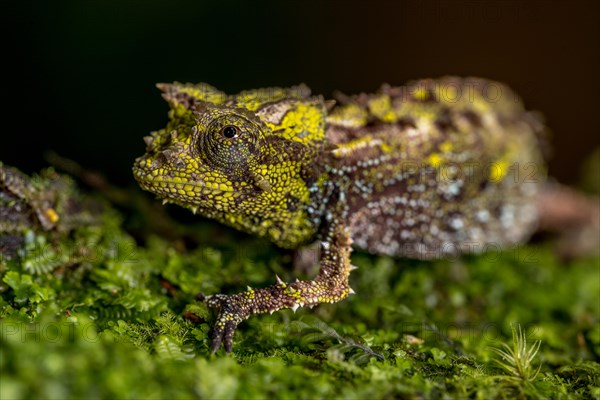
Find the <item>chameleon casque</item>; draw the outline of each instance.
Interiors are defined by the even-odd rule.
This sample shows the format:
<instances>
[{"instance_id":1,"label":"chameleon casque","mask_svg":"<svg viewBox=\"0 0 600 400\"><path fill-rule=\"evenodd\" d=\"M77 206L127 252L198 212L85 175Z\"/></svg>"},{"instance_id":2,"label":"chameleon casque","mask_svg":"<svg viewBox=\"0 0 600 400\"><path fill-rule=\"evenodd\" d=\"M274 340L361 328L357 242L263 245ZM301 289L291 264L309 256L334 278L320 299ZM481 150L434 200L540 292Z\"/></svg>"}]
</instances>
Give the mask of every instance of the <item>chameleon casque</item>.
<instances>
[{"instance_id":1,"label":"chameleon casque","mask_svg":"<svg viewBox=\"0 0 600 400\"><path fill-rule=\"evenodd\" d=\"M539 143L545 128L536 115L526 111L515 94L502 84L481 79L448 77L435 80L416 81L401 87L383 86L378 93L339 97L337 103L314 95L304 85L288 88L266 88L227 95L206 84L158 84L170 107L168 126L146 137L146 154L135 161L133 172L141 187L162 198L237 229L269 239L282 248L297 249L318 239L321 247L320 271L313 280L285 283L277 277L275 285L231 295L218 294L204 297L209 306L219 309L211 348L215 351L223 344L227 352L231 351L233 334L238 324L253 314L339 301L354 293L347 282L353 267L350 260L352 246L377 254L424 259L485 250L487 245L509 246L526 240L535 228L539 217L534 202L546 174Z\"/></svg>"}]
</instances>

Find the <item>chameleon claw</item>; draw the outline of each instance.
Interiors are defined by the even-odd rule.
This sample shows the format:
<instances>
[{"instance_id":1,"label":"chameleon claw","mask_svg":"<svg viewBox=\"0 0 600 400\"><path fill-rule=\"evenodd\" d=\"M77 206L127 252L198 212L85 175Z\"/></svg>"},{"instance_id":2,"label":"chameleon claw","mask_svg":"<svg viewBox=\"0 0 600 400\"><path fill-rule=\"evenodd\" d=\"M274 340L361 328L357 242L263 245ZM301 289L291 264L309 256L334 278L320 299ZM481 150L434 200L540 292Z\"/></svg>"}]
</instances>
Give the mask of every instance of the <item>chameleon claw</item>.
<instances>
[{"instance_id":1,"label":"chameleon claw","mask_svg":"<svg viewBox=\"0 0 600 400\"><path fill-rule=\"evenodd\" d=\"M228 321L222 326L217 325L214 330L211 345L211 352L216 354L222 343L227 354L232 352L233 337L236 327L235 321Z\"/></svg>"},{"instance_id":2,"label":"chameleon claw","mask_svg":"<svg viewBox=\"0 0 600 400\"><path fill-rule=\"evenodd\" d=\"M248 317L248 312L243 309L238 302L236 296L230 296L222 294L207 296L201 295L202 300L211 308L218 308L219 311L217 319L213 329L211 347L212 353L216 353L222 344L226 352L229 353L232 351L233 339L235 331L239 323ZM197 298L201 297L198 294Z\"/></svg>"}]
</instances>

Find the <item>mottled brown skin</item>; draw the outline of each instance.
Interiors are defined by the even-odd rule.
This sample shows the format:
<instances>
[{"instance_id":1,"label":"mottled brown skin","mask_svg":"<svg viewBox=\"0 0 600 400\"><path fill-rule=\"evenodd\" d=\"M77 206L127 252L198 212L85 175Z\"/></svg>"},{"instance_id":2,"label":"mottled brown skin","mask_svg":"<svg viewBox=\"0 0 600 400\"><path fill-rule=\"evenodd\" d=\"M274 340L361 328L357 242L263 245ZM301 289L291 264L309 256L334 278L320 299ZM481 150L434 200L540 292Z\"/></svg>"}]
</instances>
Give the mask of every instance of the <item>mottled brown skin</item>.
<instances>
[{"instance_id":1,"label":"mottled brown skin","mask_svg":"<svg viewBox=\"0 0 600 400\"><path fill-rule=\"evenodd\" d=\"M334 153L336 170L344 170L343 179L347 181L348 222L356 246L378 254L427 259L468 252L479 252L490 246L508 246L522 241L529 236L537 222L537 212L534 201L541 182L545 180L545 167L539 151L538 141L543 127L533 114L525 112L517 98L505 87L493 82L448 78L437 81L424 81L402 88L384 88L379 94L358 96L350 100L349 105L358 104L373 113L373 99L389 98L394 115L390 124L369 120L357 127L344 128L332 122L328 129L328 138L340 147ZM444 101L444 88L460 87L464 94L455 101ZM502 94L492 103L484 94L489 87L496 87ZM367 145L350 151L343 150L362 140L369 138ZM414 93L423 90L426 98L415 102Z\"/></svg>"},{"instance_id":2,"label":"mottled brown skin","mask_svg":"<svg viewBox=\"0 0 600 400\"><path fill-rule=\"evenodd\" d=\"M422 80L400 87L385 87L373 95L341 96L337 104L310 95L306 87L260 89L229 96L207 85L159 85L171 107L169 126L147 138L147 153L135 161L134 174L141 186L162 198L239 229L269 239L283 248L298 248L317 239L321 241L320 273L313 280L285 283L277 278L276 284L265 288L251 288L239 294L206 296L207 304L220 310L214 332L213 352L223 343L229 353L236 326L249 315L342 300L353 292L348 283L352 246L377 254L427 259L456 254L502 248L526 240L537 224L536 195L546 172L539 150L539 138L545 128L534 115L525 111L519 99L502 84L479 79L449 78Z\"/></svg>"}]
</instances>

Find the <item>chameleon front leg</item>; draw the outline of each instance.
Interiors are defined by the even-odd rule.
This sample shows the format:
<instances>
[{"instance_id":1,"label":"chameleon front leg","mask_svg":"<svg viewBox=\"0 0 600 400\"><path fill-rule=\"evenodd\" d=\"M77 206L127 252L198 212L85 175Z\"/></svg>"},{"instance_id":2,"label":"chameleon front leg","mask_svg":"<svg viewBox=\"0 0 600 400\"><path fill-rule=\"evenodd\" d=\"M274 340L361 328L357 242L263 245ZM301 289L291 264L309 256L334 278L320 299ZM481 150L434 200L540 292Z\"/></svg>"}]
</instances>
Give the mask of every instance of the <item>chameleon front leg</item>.
<instances>
[{"instance_id":1,"label":"chameleon front leg","mask_svg":"<svg viewBox=\"0 0 600 400\"><path fill-rule=\"evenodd\" d=\"M344 299L355 291L350 288L348 280L350 272L353 268L350 263L351 239L347 228L341 224L337 224L328 229L328 235L322 244L322 254L319 273L313 280L303 281L297 280L292 283L286 283L277 278L277 284L263 288L249 288L244 292L231 295L218 294L204 298L209 307L220 309L213 333L212 350L215 353L223 342L226 352L231 352L233 335L238 324L252 315L267 312L272 313L280 309L289 308L295 310L300 307L311 306L321 303L333 303Z\"/></svg>"}]
</instances>

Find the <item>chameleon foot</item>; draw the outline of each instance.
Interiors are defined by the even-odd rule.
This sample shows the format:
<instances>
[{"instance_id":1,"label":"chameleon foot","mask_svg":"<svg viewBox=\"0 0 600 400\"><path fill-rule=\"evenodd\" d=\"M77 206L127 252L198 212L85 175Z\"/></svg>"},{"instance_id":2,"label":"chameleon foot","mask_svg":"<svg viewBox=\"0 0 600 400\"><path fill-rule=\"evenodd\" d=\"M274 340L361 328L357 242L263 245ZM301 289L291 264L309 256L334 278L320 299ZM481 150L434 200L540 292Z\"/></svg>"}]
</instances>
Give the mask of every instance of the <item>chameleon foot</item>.
<instances>
[{"instance_id":1,"label":"chameleon foot","mask_svg":"<svg viewBox=\"0 0 600 400\"><path fill-rule=\"evenodd\" d=\"M348 285L349 272L354 268L349 262L351 249L351 242L347 229L341 225L332 225L328 237L331 241L322 243L323 253L320 263L321 270L314 280L308 281L296 280L290 283L284 282L277 277L274 285L262 288L254 288L248 287L247 291L231 295L218 294L210 296L198 295L197 299L204 302L211 308L219 309L217 320L213 330L213 336L211 348L214 354L222 343L227 353L231 352L233 335L238 324L253 314L270 313L286 308L296 311L299 307L312 306L321 303L332 303L342 300L354 292Z\"/></svg>"},{"instance_id":2,"label":"chameleon foot","mask_svg":"<svg viewBox=\"0 0 600 400\"><path fill-rule=\"evenodd\" d=\"M216 294L218 295L207 296L201 295L197 296L198 299L205 302L210 308L219 308L218 317L213 329L212 337L211 352L216 353L222 343L226 352L229 353L232 351L233 337L238 324L247 318L250 314L243 306L236 295L232 295Z\"/></svg>"}]
</instances>

